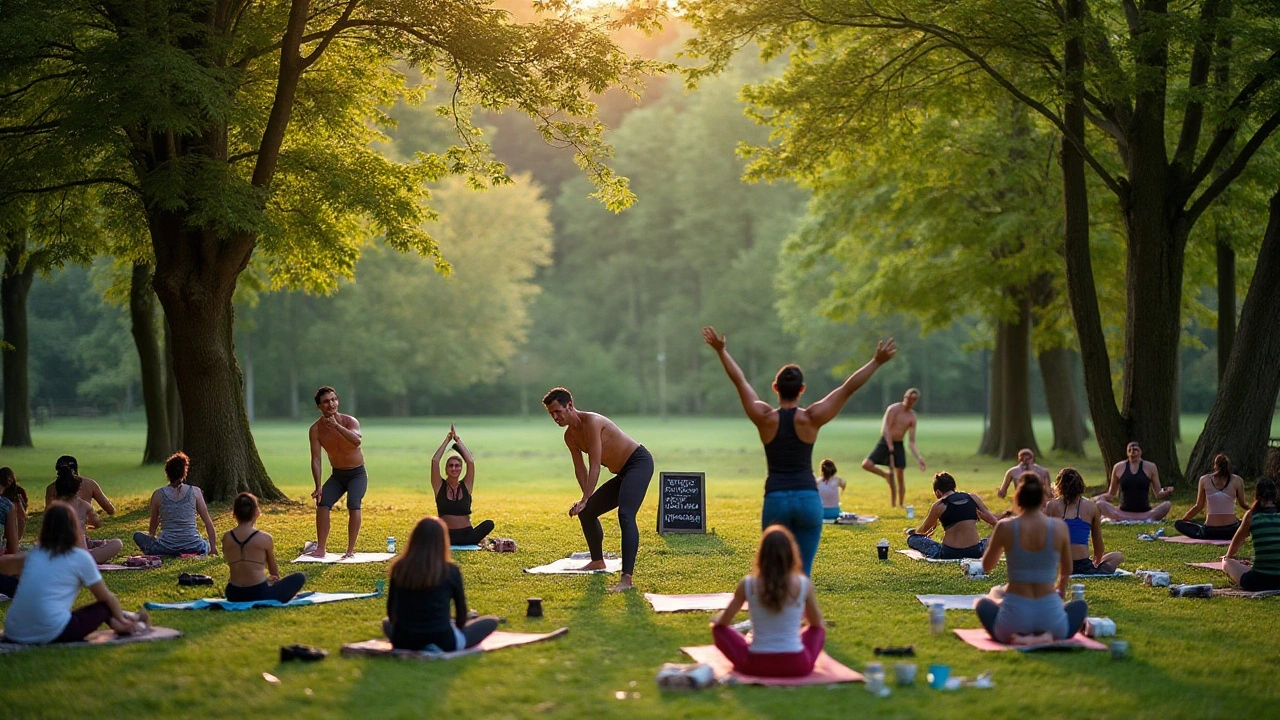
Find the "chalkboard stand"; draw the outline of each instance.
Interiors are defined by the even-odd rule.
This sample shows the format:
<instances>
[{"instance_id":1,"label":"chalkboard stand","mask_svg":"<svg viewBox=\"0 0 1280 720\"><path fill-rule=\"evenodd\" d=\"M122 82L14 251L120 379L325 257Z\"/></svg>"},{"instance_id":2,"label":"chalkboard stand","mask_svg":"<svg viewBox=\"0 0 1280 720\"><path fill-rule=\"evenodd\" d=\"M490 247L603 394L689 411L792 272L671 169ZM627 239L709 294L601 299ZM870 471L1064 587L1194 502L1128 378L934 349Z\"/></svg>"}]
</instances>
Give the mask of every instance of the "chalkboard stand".
<instances>
[{"instance_id":1,"label":"chalkboard stand","mask_svg":"<svg viewBox=\"0 0 1280 720\"><path fill-rule=\"evenodd\" d=\"M707 526L707 510L705 486L705 472L661 472L659 476L659 499L657 517L657 532L661 534L670 533L705 534Z\"/></svg>"}]
</instances>

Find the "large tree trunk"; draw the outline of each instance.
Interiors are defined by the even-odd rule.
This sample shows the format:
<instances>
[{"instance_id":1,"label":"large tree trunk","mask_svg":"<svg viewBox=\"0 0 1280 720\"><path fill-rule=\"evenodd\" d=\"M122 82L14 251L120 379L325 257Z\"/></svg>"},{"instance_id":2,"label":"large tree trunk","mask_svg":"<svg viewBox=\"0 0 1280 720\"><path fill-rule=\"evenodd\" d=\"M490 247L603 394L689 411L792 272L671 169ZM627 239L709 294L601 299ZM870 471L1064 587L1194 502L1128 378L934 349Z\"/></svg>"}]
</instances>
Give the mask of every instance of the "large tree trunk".
<instances>
[{"instance_id":1,"label":"large tree trunk","mask_svg":"<svg viewBox=\"0 0 1280 720\"><path fill-rule=\"evenodd\" d=\"M174 362L173 335L167 317L163 322L164 326L165 374L165 393L170 445L175 451L183 448L183 427L182 406L177 384Z\"/></svg>"},{"instance_id":2,"label":"large tree trunk","mask_svg":"<svg viewBox=\"0 0 1280 720\"><path fill-rule=\"evenodd\" d=\"M151 230L156 259L154 284L172 331L174 374L181 399L186 452L192 457L191 482L202 488L211 500L227 501L245 490L267 501L286 497L272 483L258 455L246 413L243 381L234 351L233 332L234 309L232 299L238 276L247 264L254 245L253 238L241 234L225 239L211 231L191 228L185 216L157 211L151 215Z\"/></svg>"},{"instance_id":3,"label":"large tree trunk","mask_svg":"<svg viewBox=\"0 0 1280 720\"><path fill-rule=\"evenodd\" d=\"M1195 477L1210 471L1213 456L1222 451L1231 459L1234 471L1247 479L1262 475L1272 421L1280 386L1280 191L1271 198L1269 220L1259 252L1255 271L1240 314L1240 322L1224 374L1204 429L1193 450L1188 465L1188 476Z\"/></svg>"},{"instance_id":4,"label":"large tree trunk","mask_svg":"<svg viewBox=\"0 0 1280 720\"><path fill-rule=\"evenodd\" d=\"M30 257L20 269L26 249L24 242L12 243L6 248L4 272L0 284L0 313L3 319L3 338L7 346L3 351L3 430L0 447L31 447L28 363L29 355L27 298L34 279L35 264Z\"/></svg>"},{"instance_id":5,"label":"large tree trunk","mask_svg":"<svg viewBox=\"0 0 1280 720\"><path fill-rule=\"evenodd\" d=\"M979 454L994 455L999 454L999 446L1005 420L1004 382L1005 378L1004 369L1007 352L1007 323L999 320L996 325L995 344L989 368L988 406L989 410L988 423L978 450Z\"/></svg>"},{"instance_id":6,"label":"large tree trunk","mask_svg":"<svg viewBox=\"0 0 1280 720\"><path fill-rule=\"evenodd\" d=\"M1039 454L1033 431L1030 404L1029 367L1031 320L1031 301L1026 291L1018 290L1013 293L1019 307L1016 321L1006 325L1006 358L1003 364L1004 386L1003 398L1005 406L1004 421L1001 429L999 446L996 455L1003 459L1016 460L1020 449L1027 448Z\"/></svg>"},{"instance_id":7,"label":"large tree trunk","mask_svg":"<svg viewBox=\"0 0 1280 720\"><path fill-rule=\"evenodd\" d=\"M1235 253L1230 244L1221 237L1223 231L1218 229L1219 239L1216 245L1217 253L1217 284L1218 318L1217 337L1218 381L1222 381L1234 342L1236 331L1236 322Z\"/></svg>"},{"instance_id":8,"label":"large tree trunk","mask_svg":"<svg viewBox=\"0 0 1280 720\"><path fill-rule=\"evenodd\" d=\"M152 286L151 269L149 265L137 262L133 267L130 290L130 311L132 332L139 358L142 383L142 392L147 421L147 432L143 460L144 464L163 463L174 450L171 440L165 383L165 363L156 327L155 298Z\"/></svg>"},{"instance_id":9,"label":"large tree trunk","mask_svg":"<svg viewBox=\"0 0 1280 720\"><path fill-rule=\"evenodd\" d=\"M1054 443L1051 449L1078 455L1085 455L1084 442L1087 436L1087 428L1076 396L1072 360L1073 352L1070 348L1058 347L1040 352L1038 356L1047 404L1054 431Z\"/></svg>"}]
</instances>

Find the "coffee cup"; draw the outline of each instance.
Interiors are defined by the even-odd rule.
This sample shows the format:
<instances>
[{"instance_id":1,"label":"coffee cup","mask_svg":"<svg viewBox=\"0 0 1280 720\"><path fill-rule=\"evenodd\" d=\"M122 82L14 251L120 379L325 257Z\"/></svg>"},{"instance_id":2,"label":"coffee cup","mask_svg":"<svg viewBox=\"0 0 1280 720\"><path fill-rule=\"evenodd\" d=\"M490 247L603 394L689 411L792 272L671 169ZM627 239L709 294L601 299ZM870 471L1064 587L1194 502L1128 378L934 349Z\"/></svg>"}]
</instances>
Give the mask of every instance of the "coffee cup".
<instances>
[{"instance_id":1,"label":"coffee cup","mask_svg":"<svg viewBox=\"0 0 1280 720\"><path fill-rule=\"evenodd\" d=\"M889 551L889 543L887 539L881 539L877 544L877 552L879 560L887 560Z\"/></svg>"},{"instance_id":2,"label":"coffee cup","mask_svg":"<svg viewBox=\"0 0 1280 720\"><path fill-rule=\"evenodd\" d=\"M915 683L917 668L916 663L898 663L894 665L896 681L899 686L909 686Z\"/></svg>"},{"instance_id":3,"label":"coffee cup","mask_svg":"<svg viewBox=\"0 0 1280 720\"><path fill-rule=\"evenodd\" d=\"M527 601L528 604L526 616L532 618L543 617L543 610L541 604L541 598L528 598Z\"/></svg>"},{"instance_id":4,"label":"coffee cup","mask_svg":"<svg viewBox=\"0 0 1280 720\"><path fill-rule=\"evenodd\" d=\"M940 690L945 687L950 674L950 666L942 664L931 664L929 668L927 680L930 687Z\"/></svg>"}]
</instances>

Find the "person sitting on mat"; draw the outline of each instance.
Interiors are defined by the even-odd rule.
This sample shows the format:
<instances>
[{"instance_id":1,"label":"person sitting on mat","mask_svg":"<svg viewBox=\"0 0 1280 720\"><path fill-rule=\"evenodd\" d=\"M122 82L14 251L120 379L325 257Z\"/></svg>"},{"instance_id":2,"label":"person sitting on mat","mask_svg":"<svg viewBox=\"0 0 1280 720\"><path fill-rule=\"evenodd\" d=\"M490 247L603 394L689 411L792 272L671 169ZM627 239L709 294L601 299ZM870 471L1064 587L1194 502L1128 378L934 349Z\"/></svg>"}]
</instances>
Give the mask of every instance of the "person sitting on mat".
<instances>
[{"instance_id":1,"label":"person sitting on mat","mask_svg":"<svg viewBox=\"0 0 1280 720\"><path fill-rule=\"evenodd\" d=\"M88 502L97 502L102 511L109 515L115 515L115 506L102 490L100 484L91 478L80 475L77 460L74 456L62 455L55 462L55 472L66 466L70 468L73 473L80 477L82 481L79 492L79 497ZM56 481L47 485L45 497L46 506L56 500Z\"/></svg>"},{"instance_id":2,"label":"person sitting on mat","mask_svg":"<svg viewBox=\"0 0 1280 720\"><path fill-rule=\"evenodd\" d=\"M155 491L150 500L150 524L148 533L135 532L133 538L144 554L175 557L184 554L218 554L215 539L216 531L200 488L185 484L190 462L186 453L178 452L167 459L164 468L169 484ZM197 516L203 520L209 541L200 537L196 527ZM157 537L156 530L159 525L161 529Z\"/></svg>"},{"instance_id":3,"label":"person sitting on mat","mask_svg":"<svg viewBox=\"0 0 1280 720\"><path fill-rule=\"evenodd\" d=\"M383 621L383 629L394 648L417 651L433 645L446 652L474 647L497 629L498 621L494 616L483 616L467 622L468 611L461 573L451 559L448 528L438 517L425 517L413 529L403 555L391 565L386 617ZM452 601L455 611L454 620L450 619L449 606Z\"/></svg>"},{"instance_id":4,"label":"person sitting on mat","mask_svg":"<svg viewBox=\"0 0 1280 720\"><path fill-rule=\"evenodd\" d=\"M286 604L302 589L307 577L299 571L281 579L275 555L272 535L255 529L255 522L261 514L256 496L243 491L234 499L232 509L239 525L222 536L222 547L231 574L225 590L226 600L234 602L273 600ZM264 569L272 582L263 577Z\"/></svg>"},{"instance_id":5,"label":"person sitting on mat","mask_svg":"<svg viewBox=\"0 0 1280 720\"><path fill-rule=\"evenodd\" d=\"M740 674L768 677L801 677L811 673L824 645L825 633L823 617L817 603L813 584L803 570L799 547L792 533L782 525L772 525L765 529L760 540L752 574L740 581L729 604L712 622L712 633L715 645ZM752 636L751 642L731 626L745 602L748 606ZM801 629L802 618L808 620L808 627Z\"/></svg>"},{"instance_id":6,"label":"person sitting on mat","mask_svg":"<svg viewBox=\"0 0 1280 720\"><path fill-rule=\"evenodd\" d=\"M142 629L145 618L124 613L116 596L107 588L92 556L84 549L80 521L75 511L64 503L56 501L45 510L37 546L25 554L21 580L5 618L4 634L7 641L26 644L66 643L81 641L105 622L118 634L129 634ZM97 601L72 612L72 607L82 587L87 587Z\"/></svg>"},{"instance_id":7,"label":"person sitting on mat","mask_svg":"<svg viewBox=\"0 0 1280 720\"><path fill-rule=\"evenodd\" d=\"M1166 500L1173 492L1173 487L1161 488L1158 470L1153 462L1142 460L1141 446L1135 441L1126 446L1127 460L1115 464L1112 469L1107 492L1093 498L1099 508L1107 518L1117 521L1155 521L1163 519L1171 509L1171 503ZM1162 501L1153 509L1148 499L1149 491ZM1118 494L1123 499L1118 509L1113 503Z\"/></svg>"},{"instance_id":8,"label":"person sitting on mat","mask_svg":"<svg viewBox=\"0 0 1280 720\"><path fill-rule=\"evenodd\" d=\"M1044 511L1049 517L1062 518L1068 527L1073 565L1072 575L1112 575L1125 558L1121 552L1106 552L1100 522L1101 514L1094 502L1084 497L1085 483L1080 473L1073 468L1060 469L1055 482L1058 497L1047 504ZM1089 551L1090 537L1093 543L1092 558Z\"/></svg>"},{"instance_id":9,"label":"person sitting on mat","mask_svg":"<svg viewBox=\"0 0 1280 720\"><path fill-rule=\"evenodd\" d=\"M1183 535L1191 538L1213 540L1229 540L1233 538L1241 522L1235 515L1234 505L1238 504L1240 508L1247 511L1249 507L1245 498L1244 484L1241 477L1232 473L1230 459L1224 454L1218 453L1213 460L1214 472L1202 476L1199 480L1195 505L1187 511L1181 519L1175 522L1175 528ZM1208 510L1204 524L1190 522L1207 505Z\"/></svg>"},{"instance_id":10,"label":"person sitting on mat","mask_svg":"<svg viewBox=\"0 0 1280 720\"><path fill-rule=\"evenodd\" d=\"M448 529L449 540L452 546L477 545L495 528L492 520L485 520L473 528L470 517L475 475L475 467L472 455L451 425L450 430L433 456L431 464L431 481L437 508L437 513ZM451 441L459 455L450 456L445 464L445 477L440 477L440 461ZM462 469L465 461L466 474L462 477Z\"/></svg>"},{"instance_id":11,"label":"person sitting on mat","mask_svg":"<svg viewBox=\"0 0 1280 720\"><path fill-rule=\"evenodd\" d=\"M906 530L908 546L922 553L926 558L947 560L967 558L981 558L986 547L987 539L978 537L977 522L979 518L993 527L998 521L978 496L956 490L956 481L949 473L941 472L934 475L933 490L937 500L918 528ZM939 543L930 537L939 522L944 530L943 542Z\"/></svg>"},{"instance_id":12,"label":"person sitting on mat","mask_svg":"<svg viewBox=\"0 0 1280 720\"><path fill-rule=\"evenodd\" d=\"M0 467L0 498L7 500L12 504L15 515L13 519L16 529L18 542L24 536L27 518L28 504L28 497L26 491L18 484L16 476L10 467ZM13 553L18 552L18 546L16 542L4 552ZM8 523L7 513L0 513L0 522ZM6 523L6 534L9 527ZM0 501L0 506L4 505Z\"/></svg>"},{"instance_id":13,"label":"person sitting on mat","mask_svg":"<svg viewBox=\"0 0 1280 720\"><path fill-rule=\"evenodd\" d=\"M81 533L79 537L79 545L90 553L97 564L105 564L123 549L123 542L115 538L103 540L87 538L87 529L100 527L101 521L91 505L79 495L83 479L66 464L58 467L55 493L56 501L64 503L74 511L81 526Z\"/></svg>"},{"instance_id":14,"label":"person sitting on mat","mask_svg":"<svg viewBox=\"0 0 1280 720\"><path fill-rule=\"evenodd\" d=\"M20 517L25 521L25 513L20 515L20 504L0 494L0 530L2 528L3 546L0 550L0 555L14 556L19 552L19 544L22 536L20 528L21 524ZM12 597L18 584L16 573L11 574L6 570L0 570L0 594ZM4 470L12 477L12 471L7 467L2 467L0 471L0 485L4 482Z\"/></svg>"},{"instance_id":15,"label":"person sitting on mat","mask_svg":"<svg viewBox=\"0 0 1280 720\"><path fill-rule=\"evenodd\" d=\"M839 518L841 513L840 499L842 491L846 489L847 485L845 481L836 475L837 469L834 461L828 458L821 462L820 469L822 477L817 482L817 487L823 506L823 519L827 520Z\"/></svg>"},{"instance_id":16,"label":"person sitting on mat","mask_svg":"<svg viewBox=\"0 0 1280 720\"><path fill-rule=\"evenodd\" d=\"M1002 589L975 601L974 608L982 625L996 642L1008 644L1017 636L1050 635L1054 641L1075 636L1087 616L1087 605L1083 600L1063 603L1072 568L1069 530L1063 520L1047 517L1042 511L1043 487L1032 473L1021 478L1014 497L1019 515L1001 520L994 529L982 561L984 572L994 570L1002 553L1007 555L1008 584Z\"/></svg>"},{"instance_id":17,"label":"person sitting on mat","mask_svg":"<svg viewBox=\"0 0 1280 720\"><path fill-rule=\"evenodd\" d=\"M1277 483L1269 478L1261 478L1257 483L1255 490L1255 500L1252 506L1244 515L1223 559L1224 571L1243 590L1251 592L1271 590L1280 590L1280 516L1277 512ZM1234 558L1246 538L1252 538L1254 554L1252 567Z\"/></svg>"}]
</instances>

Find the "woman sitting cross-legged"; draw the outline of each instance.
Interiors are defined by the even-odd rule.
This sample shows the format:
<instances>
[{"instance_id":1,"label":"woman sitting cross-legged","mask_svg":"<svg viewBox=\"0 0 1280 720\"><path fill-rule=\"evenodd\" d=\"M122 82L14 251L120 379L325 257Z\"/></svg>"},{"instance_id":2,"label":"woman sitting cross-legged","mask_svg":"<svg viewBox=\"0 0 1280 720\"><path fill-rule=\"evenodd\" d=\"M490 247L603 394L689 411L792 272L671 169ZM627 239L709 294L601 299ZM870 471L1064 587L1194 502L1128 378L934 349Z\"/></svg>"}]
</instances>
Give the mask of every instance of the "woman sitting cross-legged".
<instances>
[{"instance_id":1,"label":"woman sitting cross-legged","mask_svg":"<svg viewBox=\"0 0 1280 720\"><path fill-rule=\"evenodd\" d=\"M1255 490L1255 503L1245 514L1223 560L1224 570L1241 589L1251 592L1271 590L1280 590L1280 515L1277 511L1277 482L1268 478L1258 480ZM1252 567L1234 558L1246 538L1252 538L1254 554Z\"/></svg>"},{"instance_id":2,"label":"woman sitting cross-legged","mask_svg":"<svg viewBox=\"0 0 1280 720\"><path fill-rule=\"evenodd\" d=\"M989 525L996 525L997 519L978 496L956 491L956 480L949 473L941 472L934 475L933 490L937 500L918 528L907 530L907 545L931 559L948 559L981 558L986 547L987 540L979 537L976 521L980 518ZM942 544L934 541L930 536L939 523L943 526L944 535Z\"/></svg>"},{"instance_id":3,"label":"woman sitting cross-legged","mask_svg":"<svg viewBox=\"0 0 1280 720\"><path fill-rule=\"evenodd\" d=\"M106 586L92 556L84 549L80 520L72 507L56 501L45 510L37 546L27 553L23 561L21 581L5 618L4 635L8 641L27 644L65 643L81 641L105 622L119 634L130 634L143 628L140 617L124 613L117 598ZM87 587L97 601L73 611L72 607L82 587Z\"/></svg>"},{"instance_id":4,"label":"woman sitting cross-legged","mask_svg":"<svg viewBox=\"0 0 1280 720\"><path fill-rule=\"evenodd\" d=\"M155 490L150 501L150 525L148 533L135 532L133 538L138 547L146 554L175 557L184 554L219 554L215 542L216 531L200 488L185 483L190 464L189 456L179 451L166 460L164 469L169 485ZM207 543L199 534L196 523L197 516L204 522L208 538ZM161 533L155 534L158 526Z\"/></svg>"},{"instance_id":5,"label":"woman sitting cross-legged","mask_svg":"<svg viewBox=\"0 0 1280 720\"><path fill-rule=\"evenodd\" d=\"M433 456L431 463L431 480L439 517L449 529L448 533L451 546L478 545L494 528L493 520L485 520L473 528L470 516L475 475L475 467L472 455L452 427ZM450 456L445 464L445 477L440 475L440 461L451 440L460 456ZM466 474L462 475L465 460Z\"/></svg>"},{"instance_id":6,"label":"woman sitting cross-legged","mask_svg":"<svg viewBox=\"0 0 1280 720\"><path fill-rule=\"evenodd\" d=\"M86 533L89 528L100 527L101 521L90 503L78 496L83 479L68 466L58 466L55 484L55 500L64 503L74 511L81 526L79 546L87 550L94 559L97 564L105 564L123 549L123 542L118 539L96 540L88 538Z\"/></svg>"},{"instance_id":7,"label":"woman sitting cross-legged","mask_svg":"<svg viewBox=\"0 0 1280 720\"><path fill-rule=\"evenodd\" d=\"M840 500L842 491L846 489L847 485L843 479L836 475L837 469L833 460L828 458L821 461L820 468L822 477L816 481L818 490L823 506L823 520L838 519L841 514L841 507Z\"/></svg>"},{"instance_id":8,"label":"woman sitting cross-legged","mask_svg":"<svg viewBox=\"0 0 1280 720\"><path fill-rule=\"evenodd\" d=\"M230 570L230 578L225 590L226 600L234 602L273 600L286 604L300 591L307 577L299 571L281 579L275 555L272 535L255 529L255 523L260 515L257 497L250 493L242 492L233 501L233 513L238 523L236 528L225 533L222 538L223 552ZM264 574L264 569L270 577L270 584Z\"/></svg>"},{"instance_id":9,"label":"woman sitting cross-legged","mask_svg":"<svg viewBox=\"0 0 1280 720\"><path fill-rule=\"evenodd\" d=\"M1064 468L1058 474L1055 482L1059 497L1046 504L1045 513L1050 517L1063 519L1069 531L1071 556L1073 562L1072 575L1111 575L1125 558L1121 552L1106 552L1101 527L1101 512L1093 501L1084 497L1085 483L1080 473L1073 468ZM1091 537L1093 542L1093 552L1091 558L1089 548Z\"/></svg>"},{"instance_id":10,"label":"woman sitting cross-legged","mask_svg":"<svg viewBox=\"0 0 1280 720\"><path fill-rule=\"evenodd\" d=\"M813 584L804 573L799 548L791 532L782 525L771 525L763 531L755 561L753 573L740 581L728 606L712 623L712 633L715 645L733 664L736 671L749 675L769 677L801 677L811 673L824 645L825 633L822 614L817 604ZM750 642L731 625L746 601L754 638ZM801 629L802 618L808 621L808 627Z\"/></svg>"},{"instance_id":11,"label":"woman sitting cross-legged","mask_svg":"<svg viewBox=\"0 0 1280 720\"><path fill-rule=\"evenodd\" d=\"M413 529L404 554L391 565L387 609L388 616L383 622L384 632L395 648L418 651L433 645L446 652L475 646L497 628L498 620L491 616L483 616L467 622L468 610L460 570L452 563L447 528L439 518L425 517ZM454 619L450 619L450 603L455 609Z\"/></svg>"},{"instance_id":12,"label":"woman sitting cross-legged","mask_svg":"<svg viewBox=\"0 0 1280 720\"><path fill-rule=\"evenodd\" d=\"M996 566L1002 553L1007 555L1008 582L1001 599L996 592L975 601L974 608L982 625L997 642L1009 644L1017 636L1049 635L1054 640L1069 639L1079 630L1088 612L1085 601L1062 602L1072 570L1069 529L1062 520L1046 516L1041 510L1044 489L1037 478L1024 476L1019 482L1015 498L1018 516L1001 520L995 527L983 559L983 570L989 572Z\"/></svg>"},{"instance_id":13,"label":"woman sitting cross-legged","mask_svg":"<svg viewBox=\"0 0 1280 720\"><path fill-rule=\"evenodd\" d=\"M1192 538L1214 540L1231 540L1240 526L1240 521L1235 515L1234 507L1237 503L1242 510L1250 510L1245 498L1244 484L1241 477L1232 473L1230 461L1226 455L1219 453L1213 458L1214 472L1203 476L1199 480L1195 505L1184 514L1183 518L1175 522L1175 528L1183 535ZM1191 522L1207 505L1208 511L1203 524Z\"/></svg>"}]
</instances>

